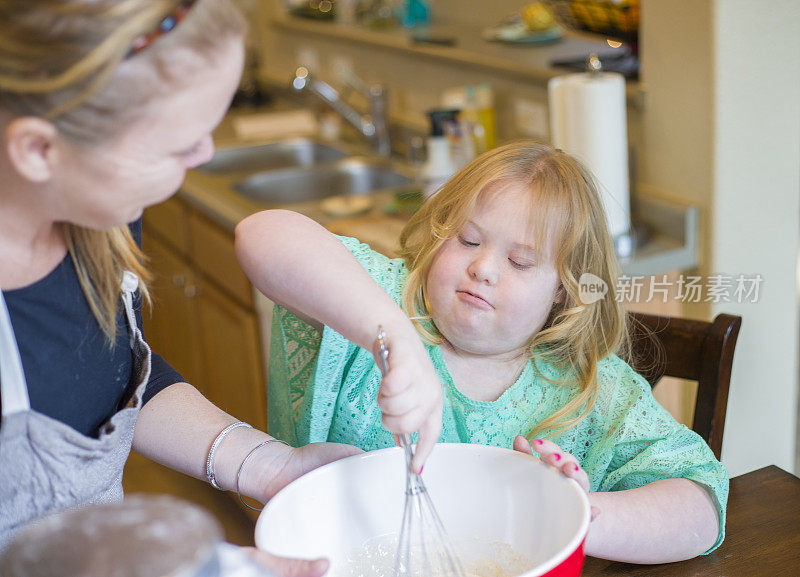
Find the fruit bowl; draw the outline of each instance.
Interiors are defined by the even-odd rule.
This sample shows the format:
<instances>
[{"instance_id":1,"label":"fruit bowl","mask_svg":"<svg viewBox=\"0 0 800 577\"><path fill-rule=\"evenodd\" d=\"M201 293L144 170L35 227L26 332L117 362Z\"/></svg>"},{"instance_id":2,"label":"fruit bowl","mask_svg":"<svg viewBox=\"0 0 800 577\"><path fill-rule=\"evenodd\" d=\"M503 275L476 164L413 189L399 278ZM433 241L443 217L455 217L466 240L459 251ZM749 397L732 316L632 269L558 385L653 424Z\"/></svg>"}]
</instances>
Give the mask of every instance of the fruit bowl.
<instances>
[{"instance_id":1,"label":"fruit bowl","mask_svg":"<svg viewBox=\"0 0 800 577\"><path fill-rule=\"evenodd\" d=\"M631 45L634 51L638 41L638 35L640 15L640 0L544 0L562 23L571 28L619 39Z\"/></svg>"},{"instance_id":2,"label":"fruit bowl","mask_svg":"<svg viewBox=\"0 0 800 577\"><path fill-rule=\"evenodd\" d=\"M535 458L509 449L469 444L437 444L425 465L423 479L450 538L458 551L467 573L481 576L578 577L583 564L583 545L590 519L589 500L577 483ZM403 450L397 447L352 456L314 470L285 487L265 506L256 524L255 541L258 547L277 555L310 559L326 556L331 562L329 577L392 575L397 535L401 522L405 497L405 464Z\"/></svg>"}]
</instances>

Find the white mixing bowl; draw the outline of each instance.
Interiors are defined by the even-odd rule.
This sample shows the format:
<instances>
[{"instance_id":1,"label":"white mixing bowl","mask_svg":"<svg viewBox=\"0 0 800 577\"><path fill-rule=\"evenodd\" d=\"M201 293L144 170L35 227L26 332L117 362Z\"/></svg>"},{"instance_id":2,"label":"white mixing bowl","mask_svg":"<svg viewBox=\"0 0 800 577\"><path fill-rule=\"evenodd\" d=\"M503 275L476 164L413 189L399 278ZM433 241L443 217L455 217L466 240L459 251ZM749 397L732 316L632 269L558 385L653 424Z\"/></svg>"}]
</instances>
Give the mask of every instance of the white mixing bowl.
<instances>
[{"instance_id":1,"label":"white mixing bowl","mask_svg":"<svg viewBox=\"0 0 800 577\"><path fill-rule=\"evenodd\" d=\"M423 478L449 536L456 545L503 542L532 562L520 576L578 577L583 564L583 545L590 519L590 509L587 497L578 484L533 457L509 449L469 444L437 444L425 465ZM277 555L310 559L326 556L331 562L329 577L345 575L352 570L348 558L366 542L377 537L397 533L400 527L405 498L405 465L403 449L396 447L353 456L321 467L296 480L281 491L266 505L257 522L254 538L258 547Z\"/></svg>"}]
</instances>

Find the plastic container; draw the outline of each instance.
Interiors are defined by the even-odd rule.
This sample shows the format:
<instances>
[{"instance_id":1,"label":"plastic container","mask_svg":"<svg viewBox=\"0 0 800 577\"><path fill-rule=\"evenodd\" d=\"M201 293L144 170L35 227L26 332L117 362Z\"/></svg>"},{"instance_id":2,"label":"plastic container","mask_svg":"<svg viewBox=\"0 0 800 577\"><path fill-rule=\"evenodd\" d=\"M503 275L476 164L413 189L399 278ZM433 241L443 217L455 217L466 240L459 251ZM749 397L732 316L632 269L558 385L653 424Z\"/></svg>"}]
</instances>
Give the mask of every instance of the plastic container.
<instances>
[{"instance_id":1,"label":"plastic container","mask_svg":"<svg viewBox=\"0 0 800 577\"><path fill-rule=\"evenodd\" d=\"M455 124L459 110L449 109L451 110L433 110L428 113L431 123L431 131L427 141L427 159L419 172L425 198L433 196L446 181L456 172L457 168L452 155L451 144L445 133L445 124Z\"/></svg>"},{"instance_id":2,"label":"plastic container","mask_svg":"<svg viewBox=\"0 0 800 577\"><path fill-rule=\"evenodd\" d=\"M430 7L430 0L405 0L403 8L402 20L403 26L408 28L421 27L429 26L431 20Z\"/></svg>"},{"instance_id":3,"label":"plastic container","mask_svg":"<svg viewBox=\"0 0 800 577\"><path fill-rule=\"evenodd\" d=\"M491 86L487 83L483 83L476 88L476 96L478 116L479 120L483 127L485 148L487 150L494 148L497 144L496 135L496 115L494 103L494 94Z\"/></svg>"},{"instance_id":4,"label":"plastic container","mask_svg":"<svg viewBox=\"0 0 800 577\"><path fill-rule=\"evenodd\" d=\"M471 141L468 146L472 151L472 156L466 159L467 163L476 156L496 146L496 127L493 91L488 83L483 83L477 86L471 85L450 89L442 95L442 105L446 108L458 108L461 112L459 120L463 127L460 131L465 135L469 135Z\"/></svg>"}]
</instances>

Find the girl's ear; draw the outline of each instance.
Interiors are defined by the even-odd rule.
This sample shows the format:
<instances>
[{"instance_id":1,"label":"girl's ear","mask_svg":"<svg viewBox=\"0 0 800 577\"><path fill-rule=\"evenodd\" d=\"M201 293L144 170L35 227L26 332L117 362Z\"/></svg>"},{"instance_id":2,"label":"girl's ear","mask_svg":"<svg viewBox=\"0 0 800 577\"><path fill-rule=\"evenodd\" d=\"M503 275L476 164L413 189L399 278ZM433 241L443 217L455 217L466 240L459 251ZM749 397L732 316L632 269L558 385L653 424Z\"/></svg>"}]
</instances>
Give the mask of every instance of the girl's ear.
<instances>
[{"instance_id":1,"label":"girl's ear","mask_svg":"<svg viewBox=\"0 0 800 577\"><path fill-rule=\"evenodd\" d=\"M11 164L20 175L34 183L42 183L48 181L52 176L56 153L55 143L58 136L58 131L52 123L41 118L28 116L15 119L7 127L5 133L5 147Z\"/></svg>"}]
</instances>

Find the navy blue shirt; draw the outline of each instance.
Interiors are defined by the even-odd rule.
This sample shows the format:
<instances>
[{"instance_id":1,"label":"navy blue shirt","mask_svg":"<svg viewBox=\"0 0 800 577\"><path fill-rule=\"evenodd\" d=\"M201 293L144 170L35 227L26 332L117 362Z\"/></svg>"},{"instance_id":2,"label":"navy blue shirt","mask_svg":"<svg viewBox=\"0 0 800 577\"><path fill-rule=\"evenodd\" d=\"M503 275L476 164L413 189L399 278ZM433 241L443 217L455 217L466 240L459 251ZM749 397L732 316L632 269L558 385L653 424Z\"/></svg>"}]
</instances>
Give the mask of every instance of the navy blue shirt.
<instances>
[{"instance_id":1,"label":"navy blue shirt","mask_svg":"<svg viewBox=\"0 0 800 577\"><path fill-rule=\"evenodd\" d=\"M6 301L21 357L32 409L67 424L85 435L96 437L100 426L116 412L131 377L132 359L128 328L120 299L117 320L117 341L112 348L94 316L82 291L72 259L68 254L55 270L34 284L18 289L2 292ZM153 353L151 374L145 392L145 402L169 385L183 381L181 375L159 356ZM141 247L141 219L130 226L135 240ZM141 330L142 323L140 302L135 298L136 321Z\"/></svg>"}]
</instances>

